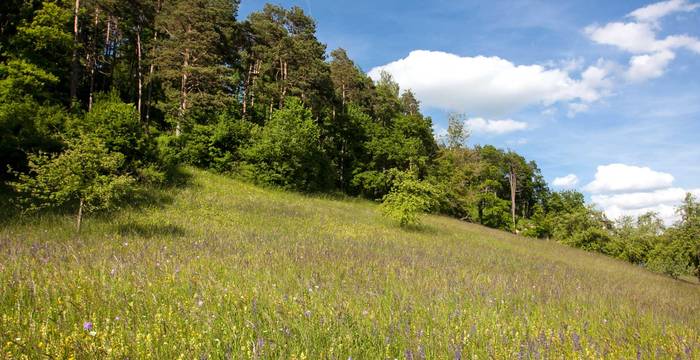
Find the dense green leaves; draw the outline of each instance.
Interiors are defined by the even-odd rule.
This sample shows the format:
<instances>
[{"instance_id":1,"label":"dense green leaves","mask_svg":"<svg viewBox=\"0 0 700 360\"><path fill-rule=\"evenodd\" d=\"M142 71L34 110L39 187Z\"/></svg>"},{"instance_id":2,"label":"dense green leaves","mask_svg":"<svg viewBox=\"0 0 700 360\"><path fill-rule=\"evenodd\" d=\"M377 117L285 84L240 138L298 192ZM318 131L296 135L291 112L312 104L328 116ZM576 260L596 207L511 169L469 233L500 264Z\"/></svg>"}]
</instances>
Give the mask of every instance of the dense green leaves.
<instances>
[{"instance_id":1,"label":"dense green leaves","mask_svg":"<svg viewBox=\"0 0 700 360\"><path fill-rule=\"evenodd\" d=\"M276 185L286 188L306 191L323 189L325 185L324 176L325 159L320 146L320 129L313 120L310 110L304 108L299 100L294 98L288 98L285 107L274 112L270 121L263 127L253 134L253 140L251 146L243 149L243 157L245 161L245 169L247 176L259 182L272 185Z\"/></svg>"},{"instance_id":2,"label":"dense green leaves","mask_svg":"<svg viewBox=\"0 0 700 360\"><path fill-rule=\"evenodd\" d=\"M92 136L84 136L76 140L69 142L67 150L59 155L51 156L42 153L29 155L29 172L18 174L18 180L10 184L21 194L20 203L27 211L34 211L47 207L55 207L67 204L75 206L77 214L77 225L79 230L83 213L113 207L130 189L133 178L125 174L120 174L119 170L124 162L124 155L117 152L110 152L100 138Z\"/></svg>"},{"instance_id":3,"label":"dense green leaves","mask_svg":"<svg viewBox=\"0 0 700 360\"><path fill-rule=\"evenodd\" d=\"M439 201L442 196L440 189L426 181L417 180L413 174L399 173L394 186L390 192L384 196L381 208L385 216L397 222L402 226L420 225L420 216L424 213L436 209Z\"/></svg>"},{"instance_id":4,"label":"dense green leaves","mask_svg":"<svg viewBox=\"0 0 700 360\"><path fill-rule=\"evenodd\" d=\"M700 236L697 201L690 196L680 209L682 221L667 229L655 214L611 222L601 212L586 205L583 195L574 191L550 192L537 164L516 153L487 145L467 146L468 134L463 113L449 116L447 134L436 140L431 119L423 115L415 93L402 87L385 71L375 83L357 66L343 48L329 52L316 36L317 22L300 8L269 5L237 22L238 0L127 0L65 1L9 0L0 14L0 145L2 178L11 182L36 209L49 204L71 206L83 199L86 211L111 204L128 178L141 182L162 183L174 165L185 163L266 184L301 191L336 191L382 201L385 213L402 225L417 223L423 211L437 212L479 224L596 251L676 276L695 271L700 277ZM74 165L85 161L94 164L82 170Z\"/></svg>"}]
</instances>

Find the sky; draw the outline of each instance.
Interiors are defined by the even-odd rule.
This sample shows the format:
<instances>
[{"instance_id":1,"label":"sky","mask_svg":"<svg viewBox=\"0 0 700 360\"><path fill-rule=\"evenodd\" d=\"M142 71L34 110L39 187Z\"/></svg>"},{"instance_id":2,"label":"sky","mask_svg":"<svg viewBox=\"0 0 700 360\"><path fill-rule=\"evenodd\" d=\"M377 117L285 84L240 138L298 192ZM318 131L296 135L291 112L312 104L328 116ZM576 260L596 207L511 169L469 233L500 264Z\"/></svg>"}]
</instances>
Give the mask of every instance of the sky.
<instances>
[{"instance_id":1,"label":"sky","mask_svg":"<svg viewBox=\"0 0 700 360\"><path fill-rule=\"evenodd\" d=\"M576 189L611 218L655 211L669 224L676 219L674 208L688 191L700 196L700 0L640 1L579 0L573 1L545 1L525 0L503 1L420 0L354 1L285 0L272 2L286 7L299 6L316 19L319 39L331 49L343 47L358 65L375 80L382 71L390 72L403 89L412 89L421 103L422 112L433 119L435 134L445 133L448 113L462 113L471 133L469 144L489 144L516 151L539 165L543 175L554 190ZM261 9L266 1L242 0L239 19Z\"/></svg>"}]
</instances>

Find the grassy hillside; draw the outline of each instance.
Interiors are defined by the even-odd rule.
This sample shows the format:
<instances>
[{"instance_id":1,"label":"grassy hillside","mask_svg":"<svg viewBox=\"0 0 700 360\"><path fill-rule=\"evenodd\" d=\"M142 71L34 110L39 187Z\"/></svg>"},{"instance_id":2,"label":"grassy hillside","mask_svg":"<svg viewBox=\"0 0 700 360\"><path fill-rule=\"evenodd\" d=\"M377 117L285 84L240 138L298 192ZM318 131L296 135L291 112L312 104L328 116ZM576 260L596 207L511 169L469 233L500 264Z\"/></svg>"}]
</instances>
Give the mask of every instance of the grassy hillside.
<instances>
[{"instance_id":1,"label":"grassy hillside","mask_svg":"<svg viewBox=\"0 0 700 360\"><path fill-rule=\"evenodd\" d=\"M356 200L340 201L267 190L189 168L189 185L155 192L141 206L86 221L83 234L75 235L72 217L46 214L38 218L5 220L0 231L0 358L76 357L81 358L319 358L342 359L397 358L509 358L522 357L615 358L700 358L700 286L655 275L629 264L544 241L523 238L442 217L430 216L421 229L403 230L381 217L372 203Z\"/></svg>"}]
</instances>

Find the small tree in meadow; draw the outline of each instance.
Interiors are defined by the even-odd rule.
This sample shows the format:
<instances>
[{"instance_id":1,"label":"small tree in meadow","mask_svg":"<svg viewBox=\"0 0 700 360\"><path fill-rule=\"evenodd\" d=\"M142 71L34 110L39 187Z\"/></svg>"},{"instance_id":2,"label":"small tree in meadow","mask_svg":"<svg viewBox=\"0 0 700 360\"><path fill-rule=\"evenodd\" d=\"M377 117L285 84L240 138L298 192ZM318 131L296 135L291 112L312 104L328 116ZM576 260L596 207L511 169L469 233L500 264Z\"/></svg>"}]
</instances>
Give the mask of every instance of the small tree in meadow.
<instances>
[{"instance_id":1,"label":"small tree in meadow","mask_svg":"<svg viewBox=\"0 0 700 360\"><path fill-rule=\"evenodd\" d=\"M129 192L134 179L118 172L125 159L123 154L116 152L109 152L103 141L98 138L89 136L82 136L77 140L69 142L67 151L53 157L43 153L29 155L29 173L17 173L18 180L11 184L15 190L21 194L20 204L27 212L36 211L43 208L67 205L75 205L77 230L80 231L83 216L90 212L115 206L117 200Z\"/></svg>"},{"instance_id":2,"label":"small tree in meadow","mask_svg":"<svg viewBox=\"0 0 700 360\"><path fill-rule=\"evenodd\" d=\"M419 225L421 222L421 214L435 208L439 203L442 192L435 186L425 181L420 181L409 175L404 177L399 177L391 191L384 197L381 207L383 214L389 218L398 222L402 226Z\"/></svg>"}]
</instances>

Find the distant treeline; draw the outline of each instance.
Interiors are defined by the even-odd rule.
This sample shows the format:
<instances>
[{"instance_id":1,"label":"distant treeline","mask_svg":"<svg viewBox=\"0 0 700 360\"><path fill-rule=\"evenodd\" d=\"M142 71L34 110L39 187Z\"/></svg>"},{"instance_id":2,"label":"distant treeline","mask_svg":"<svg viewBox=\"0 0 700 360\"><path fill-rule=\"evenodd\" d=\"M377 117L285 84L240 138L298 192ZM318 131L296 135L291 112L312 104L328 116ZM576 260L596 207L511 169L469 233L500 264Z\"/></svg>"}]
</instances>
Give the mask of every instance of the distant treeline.
<instances>
[{"instance_id":1,"label":"distant treeline","mask_svg":"<svg viewBox=\"0 0 700 360\"><path fill-rule=\"evenodd\" d=\"M164 183L175 165L188 164L241 177L257 183L306 192L337 192L384 201L385 212L405 226L417 222L416 214L423 211L447 214L461 219L538 238L550 238L580 248L604 253L675 276L700 269L700 205L690 195L679 209L681 220L668 230L655 213L613 222L585 203L583 195L574 191L554 192L549 189L536 163L515 153L490 146L466 146L468 132L460 115L450 116L448 134L436 140L431 119L420 113L419 102L410 90L402 91L388 73L374 83L340 48L329 52L316 37L316 22L297 7L287 9L269 4L243 21L236 20L238 0L87 0L57 1L11 0L3 2L0 19L0 164L3 182L15 190L18 203L31 210L49 206L75 206L79 213L109 206L135 182Z\"/></svg>"}]
</instances>

